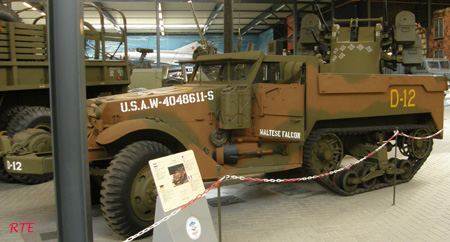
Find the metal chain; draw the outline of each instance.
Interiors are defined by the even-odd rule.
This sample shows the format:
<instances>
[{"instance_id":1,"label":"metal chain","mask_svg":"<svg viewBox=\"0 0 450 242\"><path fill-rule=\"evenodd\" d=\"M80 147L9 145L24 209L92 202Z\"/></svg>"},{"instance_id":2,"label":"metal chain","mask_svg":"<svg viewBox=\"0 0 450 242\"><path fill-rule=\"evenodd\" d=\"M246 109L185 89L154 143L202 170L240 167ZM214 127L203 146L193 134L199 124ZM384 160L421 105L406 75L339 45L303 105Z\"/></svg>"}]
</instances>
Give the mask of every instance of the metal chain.
<instances>
[{"instance_id":1,"label":"metal chain","mask_svg":"<svg viewBox=\"0 0 450 242\"><path fill-rule=\"evenodd\" d=\"M416 139L420 140L432 138L442 133L444 129L442 129L435 134L425 137L415 137L407 135L398 131L399 130L394 131L394 135L391 137L380 146L372 152L366 156L362 158L356 162L335 170L325 173L306 177L285 179L270 179L252 178L240 176L230 175L225 175L219 180L208 188L204 190L204 192L198 195L193 199L170 214L157 222L146 228L142 230L136 234L127 238L124 242L130 242L148 232L177 214L193 203L197 200L202 197L212 189L219 186L222 181L228 179L240 180L245 181L250 181L270 183L294 182L307 181L321 178L335 174L345 170L349 169L367 159L379 151L384 147L397 136L403 136L412 139Z\"/></svg>"},{"instance_id":2,"label":"metal chain","mask_svg":"<svg viewBox=\"0 0 450 242\"><path fill-rule=\"evenodd\" d=\"M433 138L443 132L444 129L441 130L429 136L425 137L415 137L407 135L398 131L398 130L394 131L394 135L391 137L380 146L372 152L366 156L362 158L356 162L348 165L344 167L322 174L305 177L298 178L284 179L267 179L253 178L243 177L231 176L230 179L236 179L248 181L263 182L269 182L273 183L278 182L294 182L307 181L321 178L329 176L343 171L349 169L367 159L379 151L397 136L401 135L411 139L417 139L421 140Z\"/></svg>"},{"instance_id":3,"label":"metal chain","mask_svg":"<svg viewBox=\"0 0 450 242\"><path fill-rule=\"evenodd\" d=\"M437 132L434 134L424 137L414 137L406 134L402 132L401 134L400 132L400 135L411 139L419 140L423 140L432 138L438 135L443 132L444 129L441 129L441 130Z\"/></svg>"},{"instance_id":4,"label":"metal chain","mask_svg":"<svg viewBox=\"0 0 450 242\"><path fill-rule=\"evenodd\" d=\"M136 234L131 236L127 238L124 242L130 242L148 232L177 214L193 203L197 200L202 197L207 193L213 188L217 187L222 181L229 178L231 176L227 175L218 180L216 183L213 184L207 189L202 193L196 196L196 197L167 216L158 221L150 226L142 230Z\"/></svg>"},{"instance_id":5,"label":"metal chain","mask_svg":"<svg viewBox=\"0 0 450 242\"><path fill-rule=\"evenodd\" d=\"M370 157L376 153L380 150L396 137L398 134L399 136L399 131L395 131L393 136L391 137L375 150L366 156L362 158L356 162L348 165L344 167L325 173L322 174L305 177L298 178L284 179L267 179L253 178L241 177L233 176L229 177L232 179L236 179L248 181L265 182L269 182L273 183L278 182L294 182L307 181L321 178L329 176L351 168L352 167L356 165Z\"/></svg>"}]
</instances>

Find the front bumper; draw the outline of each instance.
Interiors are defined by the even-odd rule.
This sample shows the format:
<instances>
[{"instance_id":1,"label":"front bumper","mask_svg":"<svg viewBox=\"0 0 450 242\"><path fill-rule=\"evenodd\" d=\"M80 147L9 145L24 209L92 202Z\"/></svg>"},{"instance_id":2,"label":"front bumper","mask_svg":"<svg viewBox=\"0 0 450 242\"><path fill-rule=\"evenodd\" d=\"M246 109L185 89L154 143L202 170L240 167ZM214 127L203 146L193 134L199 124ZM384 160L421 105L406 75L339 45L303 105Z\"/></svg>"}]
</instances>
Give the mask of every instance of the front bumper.
<instances>
[{"instance_id":1,"label":"front bumper","mask_svg":"<svg viewBox=\"0 0 450 242\"><path fill-rule=\"evenodd\" d=\"M10 155L5 156L3 160L4 162L4 166L7 172L12 175L17 175L34 174L39 175L48 174L53 172L53 161L51 155L41 156L37 156L33 154L26 155L22 155L18 156Z\"/></svg>"}]
</instances>

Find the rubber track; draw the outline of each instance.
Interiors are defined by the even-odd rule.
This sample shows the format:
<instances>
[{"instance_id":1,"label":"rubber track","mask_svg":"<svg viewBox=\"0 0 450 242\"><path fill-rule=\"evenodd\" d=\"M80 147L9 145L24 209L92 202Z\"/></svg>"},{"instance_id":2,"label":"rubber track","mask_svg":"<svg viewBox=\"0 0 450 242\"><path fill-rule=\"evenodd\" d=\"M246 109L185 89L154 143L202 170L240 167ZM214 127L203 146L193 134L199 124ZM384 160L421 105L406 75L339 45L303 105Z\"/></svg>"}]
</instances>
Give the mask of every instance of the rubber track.
<instances>
[{"instance_id":1,"label":"rubber track","mask_svg":"<svg viewBox=\"0 0 450 242\"><path fill-rule=\"evenodd\" d=\"M428 126L422 125L399 125L395 126L373 126L367 127L345 128L339 128L321 129L313 130L307 140L304 147L304 154L303 167L308 175L320 175L313 169L312 158L312 151L316 142L317 142L320 137L326 133L333 133L339 136L342 136L350 134L357 134L381 131L384 132L392 132L398 129L403 132L421 128L429 130ZM379 183L370 189L359 188L353 192L349 192L345 191L339 187L328 177L323 177L316 180L320 185L330 191L340 195L349 196L371 191L387 187L394 185L393 184ZM405 183L411 180L427 159L432 150L431 147L430 153L425 157L421 159L409 159L413 165L412 170L412 174L408 180L396 180L396 184L400 184ZM360 164L364 164L363 160Z\"/></svg>"}]
</instances>

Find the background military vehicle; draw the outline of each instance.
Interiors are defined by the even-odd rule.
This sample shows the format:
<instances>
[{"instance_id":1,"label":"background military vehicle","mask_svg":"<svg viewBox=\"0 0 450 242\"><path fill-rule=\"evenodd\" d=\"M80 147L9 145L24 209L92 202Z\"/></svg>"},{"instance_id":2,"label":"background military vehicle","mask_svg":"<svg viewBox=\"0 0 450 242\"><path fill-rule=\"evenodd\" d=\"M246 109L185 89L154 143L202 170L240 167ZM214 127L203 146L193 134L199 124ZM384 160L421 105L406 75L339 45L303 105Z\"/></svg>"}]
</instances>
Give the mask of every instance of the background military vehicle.
<instances>
[{"instance_id":1,"label":"background military vehicle","mask_svg":"<svg viewBox=\"0 0 450 242\"><path fill-rule=\"evenodd\" d=\"M415 66L410 68L410 72L414 74L429 75L443 75L450 79L450 61L447 59L424 59L422 64L419 66Z\"/></svg>"},{"instance_id":2,"label":"background military vehicle","mask_svg":"<svg viewBox=\"0 0 450 242\"><path fill-rule=\"evenodd\" d=\"M422 65L420 66L414 66L410 68L410 72L414 74L423 75L442 75L448 78L449 78L448 83L449 89L450 87L450 61L447 59L424 59ZM447 89L446 94L446 96L444 102L444 106L450 106L450 93Z\"/></svg>"},{"instance_id":3,"label":"background military vehicle","mask_svg":"<svg viewBox=\"0 0 450 242\"><path fill-rule=\"evenodd\" d=\"M49 86L48 70L47 35L46 25L39 24L46 19L42 16L36 19L33 24L22 23L18 15L7 7L0 5L1 16L0 49L0 131L6 130L8 136L12 137L17 133L28 128L37 128L42 129L23 133L14 140L16 145L12 150L25 148L28 152L51 153L51 143L49 133L43 131L50 131ZM127 51L126 24L122 33L106 32L104 26L104 19L101 8L94 5L86 5L85 8L94 8L99 13L102 28L98 31L89 23L85 21L86 61L86 75L87 97L91 98L99 96L116 94L126 92L130 81L130 74L131 70L127 59L110 59L110 54L106 52L106 44L118 47L122 45ZM36 172L44 174L36 174L16 175L12 176L7 173L8 168L15 170L22 170L21 164L14 161L5 164L6 168L0 166L0 180L11 182L18 181L29 184L33 184L47 181L53 177L51 160L46 160L47 165ZM10 149L8 137L2 137L0 151ZM126 23L125 17L121 13L124 23ZM121 11L113 9L109 11Z\"/></svg>"},{"instance_id":4,"label":"background military vehicle","mask_svg":"<svg viewBox=\"0 0 450 242\"><path fill-rule=\"evenodd\" d=\"M414 17L410 12L401 12L397 17L396 26L392 28L382 24L382 19L356 20L336 20L332 28L323 28L317 16L309 15L302 20L299 56L264 55L261 51L200 56L189 64L196 64L188 84L132 93L89 99L87 103L88 113L88 137L89 159L92 178L101 181L101 191L101 205L104 217L111 228L122 236L130 236L153 223L157 191L148 165L149 160L185 150L193 150L203 179L212 180L217 178L217 165L222 165L221 174L240 175L302 170L311 175L327 173L340 167L343 156L363 157L381 145L398 130L414 136L425 137L443 128L443 104L444 92L447 88L446 78L436 76L388 75L380 73L386 66L394 69L397 62L407 65L421 64L421 51L417 51ZM392 185L396 176L398 183L409 181L429 156L432 148L433 140L412 140L400 138L391 142L376 154L353 168L334 175L317 179L321 184L333 192L344 195L352 195ZM8 152L4 160L21 161L23 171L7 170L15 174L25 174L28 166L44 166L43 162L27 162L26 155L52 159L48 156ZM397 144L402 155L395 159L387 152ZM369 21L376 26L361 26Z\"/></svg>"}]
</instances>

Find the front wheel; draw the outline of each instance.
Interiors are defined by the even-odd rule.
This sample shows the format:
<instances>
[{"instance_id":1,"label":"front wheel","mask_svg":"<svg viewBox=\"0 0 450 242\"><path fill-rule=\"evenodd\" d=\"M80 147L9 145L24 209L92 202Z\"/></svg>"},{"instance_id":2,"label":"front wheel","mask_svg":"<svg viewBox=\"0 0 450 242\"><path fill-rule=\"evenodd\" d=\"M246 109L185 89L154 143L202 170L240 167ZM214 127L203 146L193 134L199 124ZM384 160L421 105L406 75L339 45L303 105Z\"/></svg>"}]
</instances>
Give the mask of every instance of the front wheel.
<instances>
[{"instance_id":1,"label":"front wheel","mask_svg":"<svg viewBox=\"0 0 450 242\"><path fill-rule=\"evenodd\" d=\"M125 237L131 236L152 224L154 220L157 194L154 181L148 163L149 160L171 155L171 151L165 146L159 143L150 141L138 141L127 146L118 153L111 162L103 181L101 193L101 207L105 218L109 226L117 233ZM151 233L144 235L148 237Z\"/></svg>"}]
</instances>

